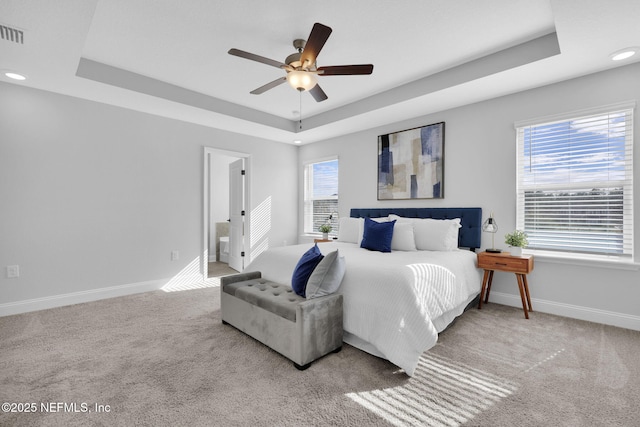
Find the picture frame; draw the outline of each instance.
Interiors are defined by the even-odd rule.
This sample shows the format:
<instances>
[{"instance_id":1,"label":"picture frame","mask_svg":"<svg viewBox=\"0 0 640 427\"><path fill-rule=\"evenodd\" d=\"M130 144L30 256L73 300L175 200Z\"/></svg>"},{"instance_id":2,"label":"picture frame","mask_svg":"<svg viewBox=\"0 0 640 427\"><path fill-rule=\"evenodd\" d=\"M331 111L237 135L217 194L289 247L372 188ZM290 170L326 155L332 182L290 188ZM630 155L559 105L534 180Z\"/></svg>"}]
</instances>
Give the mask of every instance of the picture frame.
<instances>
[{"instance_id":1,"label":"picture frame","mask_svg":"<svg viewBox=\"0 0 640 427\"><path fill-rule=\"evenodd\" d=\"M440 199L444 198L444 157L445 121L378 136L378 200Z\"/></svg>"}]
</instances>

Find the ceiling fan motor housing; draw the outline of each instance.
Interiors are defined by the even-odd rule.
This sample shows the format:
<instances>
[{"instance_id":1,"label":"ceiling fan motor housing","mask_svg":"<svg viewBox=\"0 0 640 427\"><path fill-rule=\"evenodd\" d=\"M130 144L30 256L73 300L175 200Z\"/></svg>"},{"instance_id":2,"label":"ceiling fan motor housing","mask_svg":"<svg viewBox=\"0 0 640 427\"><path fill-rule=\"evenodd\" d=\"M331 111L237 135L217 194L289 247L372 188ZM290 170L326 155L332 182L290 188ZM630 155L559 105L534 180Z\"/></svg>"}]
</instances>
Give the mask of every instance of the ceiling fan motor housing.
<instances>
[{"instance_id":1,"label":"ceiling fan motor housing","mask_svg":"<svg viewBox=\"0 0 640 427\"><path fill-rule=\"evenodd\" d=\"M285 63L295 69L299 68L301 65L300 59L301 55L301 52L297 52L288 56L285 60Z\"/></svg>"},{"instance_id":2,"label":"ceiling fan motor housing","mask_svg":"<svg viewBox=\"0 0 640 427\"><path fill-rule=\"evenodd\" d=\"M303 66L301 59L302 53L306 44L306 40L302 39L297 39L293 41L293 45L297 50L297 52L290 55L285 59L285 64L290 66L297 70L316 71L316 64L315 62L306 67L302 68Z\"/></svg>"}]
</instances>

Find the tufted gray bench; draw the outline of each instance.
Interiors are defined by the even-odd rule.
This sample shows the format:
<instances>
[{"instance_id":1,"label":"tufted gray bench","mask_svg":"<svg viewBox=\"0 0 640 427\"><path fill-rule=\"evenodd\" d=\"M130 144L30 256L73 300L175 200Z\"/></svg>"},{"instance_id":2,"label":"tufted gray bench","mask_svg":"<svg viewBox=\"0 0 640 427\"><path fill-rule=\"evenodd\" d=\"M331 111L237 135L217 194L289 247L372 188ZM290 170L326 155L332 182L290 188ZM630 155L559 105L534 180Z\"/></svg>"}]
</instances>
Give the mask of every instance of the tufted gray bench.
<instances>
[{"instance_id":1,"label":"tufted gray bench","mask_svg":"<svg viewBox=\"0 0 640 427\"><path fill-rule=\"evenodd\" d=\"M302 370L308 368L313 361L331 352L338 352L342 349L343 326L343 302L341 294L334 294L308 300L294 293L290 287L263 279L260 272L250 272L223 277L221 281L221 312L223 324L229 324L261 342L293 361L296 368Z\"/></svg>"}]
</instances>

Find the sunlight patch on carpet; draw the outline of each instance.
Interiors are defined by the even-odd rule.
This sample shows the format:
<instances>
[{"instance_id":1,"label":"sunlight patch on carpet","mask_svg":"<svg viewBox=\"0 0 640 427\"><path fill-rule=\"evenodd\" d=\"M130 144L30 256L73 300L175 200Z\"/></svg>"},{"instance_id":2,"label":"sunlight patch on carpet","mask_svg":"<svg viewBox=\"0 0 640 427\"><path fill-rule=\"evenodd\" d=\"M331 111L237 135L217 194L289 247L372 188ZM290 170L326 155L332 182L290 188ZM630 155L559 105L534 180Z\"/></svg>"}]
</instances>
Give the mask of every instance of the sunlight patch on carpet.
<instances>
[{"instance_id":1,"label":"sunlight patch on carpet","mask_svg":"<svg viewBox=\"0 0 640 427\"><path fill-rule=\"evenodd\" d=\"M550 355L544 359L538 362L531 366L523 372L528 372L550 361L560 354L564 352L566 350L563 348Z\"/></svg>"},{"instance_id":2,"label":"sunlight patch on carpet","mask_svg":"<svg viewBox=\"0 0 640 427\"><path fill-rule=\"evenodd\" d=\"M174 292L190 290L196 289L211 288L220 286L221 281L219 276L214 278L210 278L205 281L200 280L196 282L182 283L175 283L169 284L169 283L161 288L164 292Z\"/></svg>"},{"instance_id":3,"label":"sunlight patch on carpet","mask_svg":"<svg viewBox=\"0 0 640 427\"><path fill-rule=\"evenodd\" d=\"M519 369L523 370L531 366L531 360L523 360L506 352L501 348L497 348L493 351L470 345L461 344L455 346L456 352L461 350L466 353L475 355L482 358L493 361ZM437 346L443 348L453 349L452 347L446 344L438 343Z\"/></svg>"},{"instance_id":4,"label":"sunlight patch on carpet","mask_svg":"<svg viewBox=\"0 0 640 427\"><path fill-rule=\"evenodd\" d=\"M203 280L201 271L200 270L200 259L198 256L186 266L163 286L160 288L165 292L172 292L206 288L220 286L220 278L218 277Z\"/></svg>"},{"instance_id":5,"label":"sunlight patch on carpet","mask_svg":"<svg viewBox=\"0 0 640 427\"><path fill-rule=\"evenodd\" d=\"M515 392L518 388L516 383L464 365L443 357L425 353L421 358L414 377L410 378L405 385L391 388L345 394L349 398L396 426L422 425L451 427L463 425L475 416Z\"/></svg>"}]
</instances>

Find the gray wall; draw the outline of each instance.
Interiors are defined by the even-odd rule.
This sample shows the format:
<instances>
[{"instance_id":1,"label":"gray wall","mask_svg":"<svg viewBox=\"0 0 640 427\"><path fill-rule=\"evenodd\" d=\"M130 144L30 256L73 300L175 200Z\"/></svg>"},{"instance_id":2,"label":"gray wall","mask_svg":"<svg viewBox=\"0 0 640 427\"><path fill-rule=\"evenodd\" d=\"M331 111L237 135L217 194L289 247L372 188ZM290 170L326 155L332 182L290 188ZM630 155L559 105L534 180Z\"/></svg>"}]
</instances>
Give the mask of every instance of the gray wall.
<instances>
[{"instance_id":1,"label":"gray wall","mask_svg":"<svg viewBox=\"0 0 640 427\"><path fill-rule=\"evenodd\" d=\"M433 114L301 147L298 168L299 175L305 162L333 155L339 155L340 193L340 216L348 216L351 207L480 206L486 218L492 210L500 227L495 246L505 248L503 234L515 229L516 191L516 137L514 127L516 121L640 99L640 63L628 66ZM597 264L558 262L538 258L529 282L535 309L553 313L640 329L640 273L637 269L627 270ZM445 196L444 200L377 201L377 135L434 123L446 121L445 154ZM521 307L515 278L512 274L496 273L491 300ZM634 126L635 164L635 212L640 212L640 131L639 114L636 109ZM635 226L636 263L640 261L637 248L640 243L640 226ZM483 247L491 247L490 236L484 235Z\"/></svg>"},{"instance_id":2,"label":"gray wall","mask_svg":"<svg viewBox=\"0 0 640 427\"><path fill-rule=\"evenodd\" d=\"M184 276L186 281L199 272L203 244L203 146L251 154L251 210L260 207L260 215L269 218L255 244L278 246L284 241L295 242L297 228L297 190L297 147L227 132L10 84L0 83L0 289L0 314L4 314L156 288ZM20 265L20 278L7 279L5 266ZM181 252L178 261L170 260L173 249Z\"/></svg>"}]
</instances>

